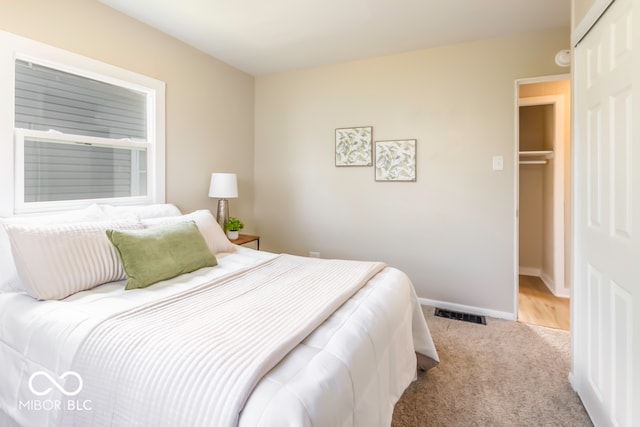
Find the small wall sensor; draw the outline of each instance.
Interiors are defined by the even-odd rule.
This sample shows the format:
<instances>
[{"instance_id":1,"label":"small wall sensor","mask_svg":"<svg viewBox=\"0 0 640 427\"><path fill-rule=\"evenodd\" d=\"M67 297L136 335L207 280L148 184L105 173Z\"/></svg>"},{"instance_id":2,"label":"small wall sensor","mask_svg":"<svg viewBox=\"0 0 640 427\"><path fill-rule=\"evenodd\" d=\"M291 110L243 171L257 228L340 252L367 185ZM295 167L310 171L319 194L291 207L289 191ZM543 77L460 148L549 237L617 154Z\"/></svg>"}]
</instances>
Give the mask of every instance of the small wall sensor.
<instances>
[{"instance_id":1,"label":"small wall sensor","mask_svg":"<svg viewBox=\"0 0 640 427\"><path fill-rule=\"evenodd\" d=\"M566 67L570 66L571 62L571 52L569 49L561 50L560 49L555 56L555 62L558 66L562 67Z\"/></svg>"}]
</instances>

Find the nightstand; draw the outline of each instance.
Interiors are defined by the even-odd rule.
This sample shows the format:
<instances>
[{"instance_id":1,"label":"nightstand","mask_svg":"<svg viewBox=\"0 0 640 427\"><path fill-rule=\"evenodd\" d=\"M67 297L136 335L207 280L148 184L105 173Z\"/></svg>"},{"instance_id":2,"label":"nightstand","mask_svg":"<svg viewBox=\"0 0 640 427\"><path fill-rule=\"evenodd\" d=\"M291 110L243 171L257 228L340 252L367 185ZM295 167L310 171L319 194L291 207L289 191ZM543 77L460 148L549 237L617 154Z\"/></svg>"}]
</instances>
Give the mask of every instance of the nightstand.
<instances>
[{"instance_id":1,"label":"nightstand","mask_svg":"<svg viewBox=\"0 0 640 427\"><path fill-rule=\"evenodd\" d=\"M243 245L252 242L256 241L256 249L259 250L260 240L260 236L254 235L243 234L239 234L238 238L234 240L231 240L231 243L239 245Z\"/></svg>"}]
</instances>

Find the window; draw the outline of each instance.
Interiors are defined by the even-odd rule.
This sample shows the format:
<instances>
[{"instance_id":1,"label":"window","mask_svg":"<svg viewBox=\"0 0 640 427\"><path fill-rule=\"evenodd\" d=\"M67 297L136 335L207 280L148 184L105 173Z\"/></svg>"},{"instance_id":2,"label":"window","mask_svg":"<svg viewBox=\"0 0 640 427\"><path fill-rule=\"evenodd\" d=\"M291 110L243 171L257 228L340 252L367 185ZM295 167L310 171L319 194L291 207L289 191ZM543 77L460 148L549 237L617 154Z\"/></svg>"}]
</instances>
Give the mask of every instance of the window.
<instances>
[{"instance_id":1,"label":"window","mask_svg":"<svg viewBox=\"0 0 640 427\"><path fill-rule=\"evenodd\" d=\"M73 208L93 203L125 204L164 203L164 83L64 51L4 33L0 33L0 43L5 36L14 41L14 52L0 51L3 56L0 71L5 71L9 63L4 55L11 56L11 127L13 146L8 149L4 138L0 139L0 154L11 153L14 160L11 165L13 189L4 188L0 193L3 203L9 193L13 193L13 213L18 213ZM7 117L0 117L0 137L7 134L1 123L7 123ZM0 167L10 164L0 159Z\"/></svg>"}]
</instances>

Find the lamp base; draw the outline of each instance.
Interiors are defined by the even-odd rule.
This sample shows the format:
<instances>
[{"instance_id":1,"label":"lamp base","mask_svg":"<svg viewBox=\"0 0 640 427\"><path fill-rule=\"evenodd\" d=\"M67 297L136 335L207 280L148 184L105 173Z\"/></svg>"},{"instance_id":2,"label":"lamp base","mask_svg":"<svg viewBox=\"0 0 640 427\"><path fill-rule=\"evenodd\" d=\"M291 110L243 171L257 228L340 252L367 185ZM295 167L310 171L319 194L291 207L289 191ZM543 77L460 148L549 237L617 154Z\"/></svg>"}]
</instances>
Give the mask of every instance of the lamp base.
<instances>
[{"instance_id":1,"label":"lamp base","mask_svg":"<svg viewBox=\"0 0 640 427\"><path fill-rule=\"evenodd\" d=\"M216 219L222 230L224 231L224 223L228 220L229 216L228 211L228 200L226 199L219 199L218 201Z\"/></svg>"}]
</instances>

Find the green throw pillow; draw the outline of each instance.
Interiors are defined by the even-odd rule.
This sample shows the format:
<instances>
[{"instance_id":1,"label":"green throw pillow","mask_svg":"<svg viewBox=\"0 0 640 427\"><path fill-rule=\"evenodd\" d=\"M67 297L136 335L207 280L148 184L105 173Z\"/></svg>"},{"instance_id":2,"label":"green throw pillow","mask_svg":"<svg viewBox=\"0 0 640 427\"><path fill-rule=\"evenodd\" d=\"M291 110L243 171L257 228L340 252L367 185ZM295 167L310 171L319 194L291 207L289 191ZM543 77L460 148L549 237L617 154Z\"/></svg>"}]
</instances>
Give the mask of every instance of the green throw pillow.
<instances>
[{"instance_id":1,"label":"green throw pillow","mask_svg":"<svg viewBox=\"0 0 640 427\"><path fill-rule=\"evenodd\" d=\"M115 247L123 266L128 279L125 289L143 288L159 281L166 280L204 267L217 266L217 261L214 255L210 252L204 239L194 221L187 221L174 224L146 229L120 231L110 229L106 231L108 238Z\"/></svg>"}]
</instances>

